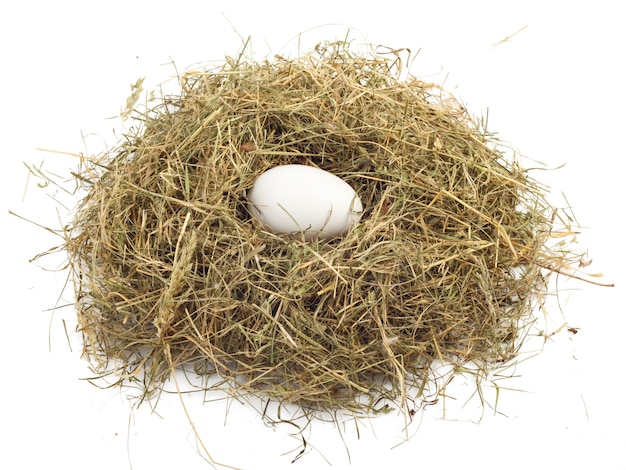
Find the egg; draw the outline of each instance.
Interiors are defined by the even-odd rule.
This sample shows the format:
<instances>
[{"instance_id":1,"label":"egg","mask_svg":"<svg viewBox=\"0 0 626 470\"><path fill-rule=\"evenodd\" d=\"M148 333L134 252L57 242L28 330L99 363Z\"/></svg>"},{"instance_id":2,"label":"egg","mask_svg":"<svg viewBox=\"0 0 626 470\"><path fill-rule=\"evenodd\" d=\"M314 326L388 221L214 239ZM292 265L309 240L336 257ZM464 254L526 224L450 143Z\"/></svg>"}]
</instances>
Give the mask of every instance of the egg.
<instances>
[{"instance_id":1,"label":"egg","mask_svg":"<svg viewBox=\"0 0 626 470\"><path fill-rule=\"evenodd\" d=\"M273 167L259 176L247 194L248 202L248 209L252 216L259 220L265 229L277 234L288 234L298 238L303 236L305 240L311 240L315 238L328 239L345 234L360 218L363 211L362 202L352 187L342 179L331 173L311 166L294 164Z\"/></svg>"}]
</instances>

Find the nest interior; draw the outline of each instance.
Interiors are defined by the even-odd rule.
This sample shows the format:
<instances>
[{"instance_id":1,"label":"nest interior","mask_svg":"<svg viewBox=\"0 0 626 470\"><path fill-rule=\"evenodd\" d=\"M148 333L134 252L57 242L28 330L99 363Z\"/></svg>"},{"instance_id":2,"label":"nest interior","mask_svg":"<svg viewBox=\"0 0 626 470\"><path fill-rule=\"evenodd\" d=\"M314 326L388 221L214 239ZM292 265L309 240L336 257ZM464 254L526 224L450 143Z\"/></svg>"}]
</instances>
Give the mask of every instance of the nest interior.
<instances>
[{"instance_id":1,"label":"nest interior","mask_svg":"<svg viewBox=\"0 0 626 470\"><path fill-rule=\"evenodd\" d=\"M345 44L330 44L293 59L277 57L261 62L228 58L219 68L181 75L179 94L163 96L153 108L134 112L135 125L114 150L88 160L78 177L86 192L76 212L66 246L74 272L79 326L84 338L84 351L98 373L141 383L147 392L158 390L176 369L192 370L200 377L225 377L235 390L263 394L275 399L315 407L361 408L384 398L394 400L427 386L432 362L495 364L515 358L522 330L545 283L544 267L558 263L560 256L544 246L553 213L540 188L516 162L504 157L492 137L437 87L413 78L398 79L398 60L373 54L353 54ZM307 242L266 232L246 211L246 193L260 174L273 166L294 163L310 165L329 171L351 184L363 202L364 216L345 237Z\"/></svg>"}]
</instances>

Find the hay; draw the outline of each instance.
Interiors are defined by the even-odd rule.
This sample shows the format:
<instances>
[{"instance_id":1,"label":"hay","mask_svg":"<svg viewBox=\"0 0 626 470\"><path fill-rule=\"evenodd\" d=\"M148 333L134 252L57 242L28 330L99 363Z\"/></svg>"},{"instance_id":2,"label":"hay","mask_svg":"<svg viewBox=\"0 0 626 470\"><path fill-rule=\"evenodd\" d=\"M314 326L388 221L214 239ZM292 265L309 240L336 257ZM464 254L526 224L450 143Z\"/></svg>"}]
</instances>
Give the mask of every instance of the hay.
<instances>
[{"instance_id":1,"label":"hay","mask_svg":"<svg viewBox=\"0 0 626 470\"><path fill-rule=\"evenodd\" d=\"M160 389L176 369L192 370L201 377L225 377L235 393L245 391L312 408L370 409L381 398L398 401L429 386L432 362L462 365L471 362L487 370L516 356L536 304L545 291L546 276L570 262L571 253L547 247L555 211L546 200L543 189L516 162L506 158L495 140L437 87L412 78L398 80L399 60L371 53L354 55L344 43L328 44L295 59L278 58L260 63L228 58L220 68L180 76L181 94L163 96L153 109L133 112L137 125L113 151L86 161L77 179L87 192L76 213L65 244L75 276L79 327L84 337L84 352L99 375L140 383L147 395ZM362 220L343 238L308 242L267 233L246 211L246 192L263 170L289 163L314 165L345 179L361 197L365 210Z\"/></svg>"}]
</instances>

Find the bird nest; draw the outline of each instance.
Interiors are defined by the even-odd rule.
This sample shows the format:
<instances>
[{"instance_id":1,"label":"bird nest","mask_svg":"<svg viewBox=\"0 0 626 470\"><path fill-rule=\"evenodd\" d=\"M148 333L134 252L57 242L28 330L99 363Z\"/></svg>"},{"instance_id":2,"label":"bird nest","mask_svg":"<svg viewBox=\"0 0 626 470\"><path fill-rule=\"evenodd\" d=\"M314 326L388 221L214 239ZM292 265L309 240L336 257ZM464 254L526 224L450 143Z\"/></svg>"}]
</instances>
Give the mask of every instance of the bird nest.
<instances>
[{"instance_id":1,"label":"bird nest","mask_svg":"<svg viewBox=\"0 0 626 470\"><path fill-rule=\"evenodd\" d=\"M192 72L180 76L180 93L162 95L152 107L132 111L136 125L112 151L84 160L76 180L86 192L74 216L65 244L74 274L79 327L84 339L84 352L98 374L141 384L147 394L159 390L177 369L194 373L200 388L212 388L211 376L229 384L233 393L244 391L316 409L371 409L380 399L399 400L417 396L431 384L433 364L474 364L486 370L516 357L536 305L546 289L546 278L572 261L572 252L548 246L556 211L546 200L544 190L457 102L438 87L411 77L400 79L398 57L353 53L344 42L323 45L294 59L278 57L259 62L229 57L217 69ZM249 214L246 194L263 171L284 164L305 164L325 170L347 181L360 197L364 210L360 220L345 236L307 241L271 233Z\"/></svg>"}]
</instances>

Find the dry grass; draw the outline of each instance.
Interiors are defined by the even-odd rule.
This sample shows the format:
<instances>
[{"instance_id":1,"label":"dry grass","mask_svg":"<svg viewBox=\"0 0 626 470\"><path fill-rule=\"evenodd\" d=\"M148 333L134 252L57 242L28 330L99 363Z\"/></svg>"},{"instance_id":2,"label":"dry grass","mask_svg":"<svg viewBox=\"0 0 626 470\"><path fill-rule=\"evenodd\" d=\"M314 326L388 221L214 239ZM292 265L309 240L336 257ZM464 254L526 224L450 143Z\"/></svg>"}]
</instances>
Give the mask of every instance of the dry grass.
<instances>
[{"instance_id":1,"label":"dry grass","mask_svg":"<svg viewBox=\"0 0 626 470\"><path fill-rule=\"evenodd\" d=\"M432 361L463 365L469 361L487 370L515 357L549 275L576 261L577 255L548 245L555 210L547 203L542 186L531 179L523 168L503 155L495 140L437 87L415 79L397 80L399 63L373 54L353 54L344 43L326 45L290 61L280 57L260 63L229 59L218 69L183 75L180 96L163 96L153 110L133 112L138 126L110 153L88 160L76 178L87 192L76 213L65 244L74 273L79 323L84 339L84 351L98 373L140 383L147 394L157 391L177 368L193 369L200 377L218 375L229 380L233 391L243 390L318 409L369 409L380 398L400 401L428 386ZM361 197L365 210L363 218L347 236L327 241L304 242L267 233L246 212L246 191L267 168L291 162L312 165L334 173L349 183Z\"/></svg>"}]
</instances>

